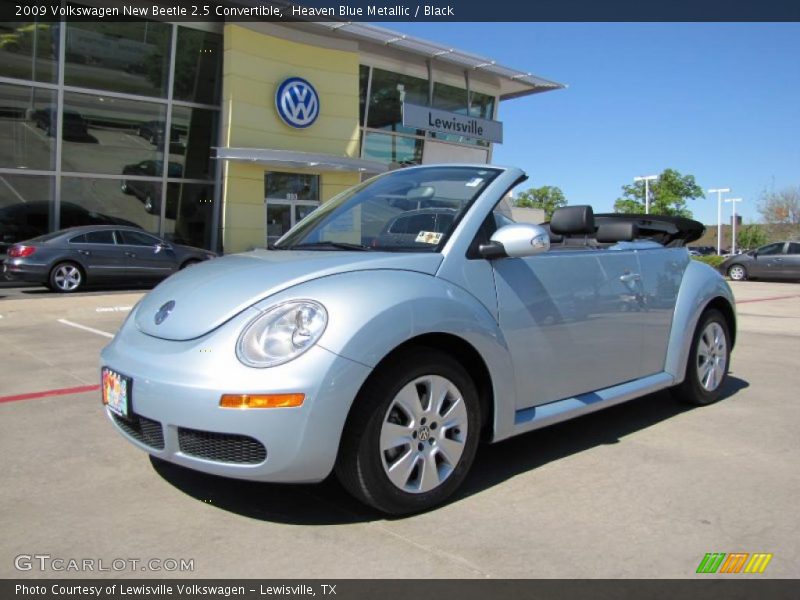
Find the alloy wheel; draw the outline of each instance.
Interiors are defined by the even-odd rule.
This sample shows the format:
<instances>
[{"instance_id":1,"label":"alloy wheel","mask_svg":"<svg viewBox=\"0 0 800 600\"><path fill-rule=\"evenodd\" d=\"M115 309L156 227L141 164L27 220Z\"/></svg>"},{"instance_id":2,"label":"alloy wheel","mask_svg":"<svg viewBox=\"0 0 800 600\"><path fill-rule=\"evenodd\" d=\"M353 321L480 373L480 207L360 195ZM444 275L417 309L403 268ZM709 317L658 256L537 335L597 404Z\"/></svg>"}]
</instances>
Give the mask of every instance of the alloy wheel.
<instances>
[{"instance_id":1,"label":"alloy wheel","mask_svg":"<svg viewBox=\"0 0 800 600\"><path fill-rule=\"evenodd\" d=\"M380 450L384 472L396 488L409 493L426 493L438 487L452 474L464 452L468 429L468 412L461 392L449 379L437 375L427 375L415 379L404 386L392 400L384 417L380 432Z\"/></svg>"},{"instance_id":2,"label":"alloy wheel","mask_svg":"<svg viewBox=\"0 0 800 600\"><path fill-rule=\"evenodd\" d=\"M57 288L66 292L72 291L78 288L82 282L82 275L80 269L74 265L67 264L57 266L53 279Z\"/></svg>"},{"instance_id":3,"label":"alloy wheel","mask_svg":"<svg viewBox=\"0 0 800 600\"><path fill-rule=\"evenodd\" d=\"M727 343L725 331L717 322L711 321L705 328L698 342L697 347L696 365L698 380L703 388L708 392L712 392L718 388L723 379L727 365Z\"/></svg>"}]
</instances>

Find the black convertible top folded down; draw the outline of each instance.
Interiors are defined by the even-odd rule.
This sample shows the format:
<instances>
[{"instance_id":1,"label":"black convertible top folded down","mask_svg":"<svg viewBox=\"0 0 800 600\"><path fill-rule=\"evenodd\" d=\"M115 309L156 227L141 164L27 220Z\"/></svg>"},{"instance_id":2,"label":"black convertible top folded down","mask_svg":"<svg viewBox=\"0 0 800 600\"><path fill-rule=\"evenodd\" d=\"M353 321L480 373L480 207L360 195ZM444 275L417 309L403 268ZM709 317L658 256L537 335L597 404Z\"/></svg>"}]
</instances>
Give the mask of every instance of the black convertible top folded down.
<instances>
[{"instance_id":1,"label":"black convertible top folded down","mask_svg":"<svg viewBox=\"0 0 800 600\"><path fill-rule=\"evenodd\" d=\"M683 246L700 238L705 233L705 226L700 222L683 217L646 214L633 214L602 213L594 215L595 225L611 222L631 222L638 226L639 237L650 239L665 246L672 247Z\"/></svg>"}]
</instances>

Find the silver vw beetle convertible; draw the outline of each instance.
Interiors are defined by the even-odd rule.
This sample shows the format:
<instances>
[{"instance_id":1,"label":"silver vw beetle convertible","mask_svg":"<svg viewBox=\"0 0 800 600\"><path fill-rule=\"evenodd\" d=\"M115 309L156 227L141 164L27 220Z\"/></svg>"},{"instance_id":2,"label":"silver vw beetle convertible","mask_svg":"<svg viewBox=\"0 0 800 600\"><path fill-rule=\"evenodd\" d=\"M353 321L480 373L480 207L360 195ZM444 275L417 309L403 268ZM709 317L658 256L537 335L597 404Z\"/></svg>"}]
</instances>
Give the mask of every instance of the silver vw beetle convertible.
<instances>
[{"instance_id":1,"label":"silver vw beetle convertible","mask_svg":"<svg viewBox=\"0 0 800 600\"><path fill-rule=\"evenodd\" d=\"M335 472L347 491L385 513L402 514L428 509L446 500L465 481L480 441L495 442L666 388L687 401L703 405L719 399L726 378L735 335L734 301L729 287L716 270L690 259L685 244L703 234L702 224L686 219L648 216L594 215L590 206L570 206L557 210L547 226L515 223L498 207L508 192L527 177L520 169L477 165L409 167L370 179L322 205L282 237L271 249L227 256L175 274L141 300L101 356L103 403L112 423L131 443L161 459L215 475L271 482L317 482Z\"/></svg>"}]
</instances>

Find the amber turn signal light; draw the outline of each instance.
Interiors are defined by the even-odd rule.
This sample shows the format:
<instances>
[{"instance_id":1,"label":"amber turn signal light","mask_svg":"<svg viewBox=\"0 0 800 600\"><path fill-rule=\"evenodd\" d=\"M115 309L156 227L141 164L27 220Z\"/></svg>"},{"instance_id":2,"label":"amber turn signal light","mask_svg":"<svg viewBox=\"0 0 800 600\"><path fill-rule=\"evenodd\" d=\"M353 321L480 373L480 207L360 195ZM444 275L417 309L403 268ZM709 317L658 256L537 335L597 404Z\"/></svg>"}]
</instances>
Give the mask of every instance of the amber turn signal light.
<instances>
[{"instance_id":1,"label":"amber turn signal light","mask_svg":"<svg viewBox=\"0 0 800 600\"><path fill-rule=\"evenodd\" d=\"M244 409L253 408L272 408L297 407L303 404L305 395L296 393L294 394L266 394L262 395L252 394L228 394L222 395L220 402L220 407Z\"/></svg>"}]
</instances>

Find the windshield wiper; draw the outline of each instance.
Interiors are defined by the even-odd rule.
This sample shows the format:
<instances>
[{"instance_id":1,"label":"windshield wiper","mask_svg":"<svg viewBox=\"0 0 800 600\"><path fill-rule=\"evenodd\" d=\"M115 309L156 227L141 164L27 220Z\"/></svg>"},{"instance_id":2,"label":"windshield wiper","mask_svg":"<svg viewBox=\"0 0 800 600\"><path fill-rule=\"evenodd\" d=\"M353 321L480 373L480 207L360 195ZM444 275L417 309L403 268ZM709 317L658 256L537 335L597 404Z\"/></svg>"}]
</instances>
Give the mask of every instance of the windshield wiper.
<instances>
[{"instance_id":1,"label":"windshield wiper","mask_svg":"<svg viewBox=\"0 0 800 600\"><path fill-rule=\"evenodd\" d=\"M369 251L373 249L363 245L344 242L328 241L319 241L321 242L303 243L286 247L286 249L291 250L316 249L351 250L364 251Z\"/></svg>"}]
</instances>

